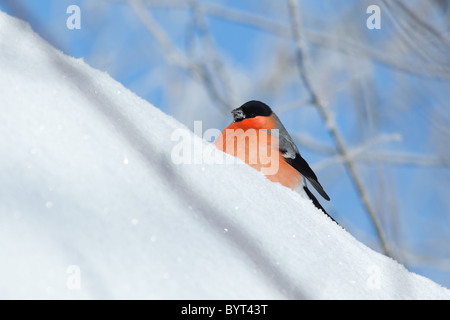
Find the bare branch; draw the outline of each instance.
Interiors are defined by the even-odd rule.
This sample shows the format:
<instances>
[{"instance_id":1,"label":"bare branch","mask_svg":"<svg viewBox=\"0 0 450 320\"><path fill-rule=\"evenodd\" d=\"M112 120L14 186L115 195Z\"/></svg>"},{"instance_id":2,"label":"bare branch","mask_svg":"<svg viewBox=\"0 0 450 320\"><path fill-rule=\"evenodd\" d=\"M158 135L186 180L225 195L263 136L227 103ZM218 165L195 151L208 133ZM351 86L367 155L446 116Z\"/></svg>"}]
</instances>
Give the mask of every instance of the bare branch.
<instances>
[{"instance_id":1,"label":"bare branch","mask_svg":"<svg viewBox=\"0 0 450 320\"><path fill-rule=\"evenodd\" d=\"M427 47L420 37L416 36L416 32L410 32L409 27L404 19L400 19L392 13L393 9L389 1L383 1L379 4L381 4L383 8L383 12L390 18L391 22L397 30L399 35L399 39L403 42L408 51L414 52L418 54L422 58L428 62L432 62L436 60L430 54ZM399 41L396 41L396 45L399 46Z\"/></svg>"},{"instance_id":2,"label":"bare branch","mask_svg":"<svg viewBox=\"0 0 450 320\"><path fill-rule=\"evenodd\" d=\"M419 35L429 43L438 44L438 47L443 54L447 55L448 50L450 50L450 42L448 37L445 37L443 33L438 31L435 27L414 12L406 5L401 1L384 0L385 3L391 7L395 14L399 14L403 19L407 25L407 29L411 30L414 29L415 31L412 35Z\"/></svg>"},{"instance_id":3,"label":"bare branch","mask_svg":"<svg viewBox=\"0 0 450 320\"><path fill-rule=\"evenodd\" d=\"M200 79L204 85L212 99L220 104L222 111L227 112L232 109L227 100L224 98L216 87L212 77L206 65L200 62L200 63L191 62L185 55L185 54L176 47L165 32L153 18L147 10L143 1L141 0L127 0L130 6L151 35L152 35L164 51L166 58L170 64L183 68L185 70L195 78Z\"/></svg>"},{"instance_id":4,"label":"bare branch","mask_svg":"<svg viewBox=\"0 0 450 320\"><path fill-rule=\"evenodd\" d=\"M173 45L171 41L165 32L156 22L153 18L147 11L145 6L141 0L127 0L131 8L132 8L136 15L146 28L149 32L163 49L166 54L166 57L169 63L176 65L185 69L190 69L190 63L183 53L177 47Z\"/></svg>"},{"instance_id":5,"label":"bare branch","mask_svg":"<svg viewBox=\"0 0 450 320\"><path fill-rule=\"evenodd\" d=\"M214 77L210 77L210 81L217 79L220 84L224 87L224 91L227 98L227 106L235 106L237 103L232 85L232 82L221 59L218 54L210 30L208 23L205 17L204 9L202 4L196 0L190 0L190 4L193 12L193 24L199 31L201 42L205 48L206 60L211 63L214 70Z\"/></svg>"},{"instance_id":6,"label":"bare branch","mask_svg":"<svg viewBox=\"0 0 450 320\"><path fill-rule=\"evenodd\" d=\"M317 108L324 122L326 127L335 141L337 151L339 155L343 160L350 177L353 182L362 201L364 207L373 223L383 251L387 256L392 256L377 216L367 191L359 174L355 164L352 160L343 137L340 132L325 106L319 98L310 81L308 70L306 70L307 62L301 39L300 26L300 18L298 13L297 0L288 0L293 39L296 47L296 60L301 80L311 97L312 102Z\"/></svg>"}]
</instances>

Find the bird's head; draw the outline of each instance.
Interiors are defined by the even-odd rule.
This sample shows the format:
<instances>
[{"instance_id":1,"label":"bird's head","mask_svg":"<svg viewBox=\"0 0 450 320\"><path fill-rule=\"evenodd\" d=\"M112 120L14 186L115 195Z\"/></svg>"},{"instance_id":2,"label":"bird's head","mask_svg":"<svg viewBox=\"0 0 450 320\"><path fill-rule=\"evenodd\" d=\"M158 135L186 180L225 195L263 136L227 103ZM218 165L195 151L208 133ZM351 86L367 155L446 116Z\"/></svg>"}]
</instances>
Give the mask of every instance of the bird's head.
<instances>
[{"instance_id":1,"label":"bird's head","mask_svg":"<svg viewBox=\"0 0 450 320\"><path fill-rule=\"evenodd\" d=\"M231 112L236 123L245 119L254 118L260 116L268 117L273 113L270 107L262 102L253 100L248 102L247 102L238 108L235 109Z\"/></svg>"}]
</instances>

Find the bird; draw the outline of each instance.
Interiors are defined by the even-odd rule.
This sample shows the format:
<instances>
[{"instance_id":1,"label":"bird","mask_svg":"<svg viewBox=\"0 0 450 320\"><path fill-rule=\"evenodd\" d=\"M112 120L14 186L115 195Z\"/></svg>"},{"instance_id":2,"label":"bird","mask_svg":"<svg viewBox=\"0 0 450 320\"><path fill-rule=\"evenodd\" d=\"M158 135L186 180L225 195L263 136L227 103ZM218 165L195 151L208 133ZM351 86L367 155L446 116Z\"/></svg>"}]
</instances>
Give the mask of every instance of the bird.
<instances>
[{"instance_id":1,"label":"bird","mask_svg":"<svg viewBox=\"0 0 450 320\"><path fill-rule=\"evenodd\" d=\"M256 100L252 100L231 111L234 121L220 133L215 142L216 147L220 150L241 159L247 164L260 171L272 182L276 182L296 191L300 185L306 195L318 209L322 211L334 221L335 221L325 210L310 190L307 183L311 184L323 198L329 202L330 198L324 190L313 170L301 155L295 143L277 116L267 104Z\"/></svg>"}]
</instances>

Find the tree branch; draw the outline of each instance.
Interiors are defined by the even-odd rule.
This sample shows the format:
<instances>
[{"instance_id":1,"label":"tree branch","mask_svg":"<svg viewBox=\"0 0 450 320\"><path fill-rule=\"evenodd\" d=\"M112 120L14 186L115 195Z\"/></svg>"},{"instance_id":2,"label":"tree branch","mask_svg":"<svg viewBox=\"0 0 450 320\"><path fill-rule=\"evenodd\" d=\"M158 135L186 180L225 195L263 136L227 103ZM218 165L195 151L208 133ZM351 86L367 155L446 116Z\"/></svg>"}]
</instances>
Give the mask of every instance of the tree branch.
<instances>
[{"instance_id":1,"label":"tree branch","mask_svg":"<svg viewBox=\"0 0 450 320\"><path fill-rule=\"evenodd\" d=\"M300 18L298 13L297 0L290 0L288 1L293 40L295 44L296 54L296 61L300 77L303 84L309 93L313 103L317 108L324 122L327 129L335 142L337 151L339 155L344 161L345 166L353 183L374 226L380 242L383 251L387 256L392 256L390 251L379 221L372 204L368 193L359 174L355 164L351 159L349 152L343 137L337 127L333 119L313 88L306 67L306 60L305 51L302 44L300 30Z\"/></svg>"},{"instance_id":2,"label":"tree branch","mask_svg":"<svg viewBox=\"0 0 450 320\"><path fill-rule=\"evenodd\" d=\"M151 35L152 35L163 50L168 63L182 68L194 77L201 80L212 100L219 103L223 112L228 112L232 109L227 100L220 93L220 91L215 84L206 65L200 61L199 63L192 62L186 57L184 53L177 48L171 41L166 33L152 17L147 10L143 1L141 0L127 0L130 6Z\"/></svg>"}]
</instances>

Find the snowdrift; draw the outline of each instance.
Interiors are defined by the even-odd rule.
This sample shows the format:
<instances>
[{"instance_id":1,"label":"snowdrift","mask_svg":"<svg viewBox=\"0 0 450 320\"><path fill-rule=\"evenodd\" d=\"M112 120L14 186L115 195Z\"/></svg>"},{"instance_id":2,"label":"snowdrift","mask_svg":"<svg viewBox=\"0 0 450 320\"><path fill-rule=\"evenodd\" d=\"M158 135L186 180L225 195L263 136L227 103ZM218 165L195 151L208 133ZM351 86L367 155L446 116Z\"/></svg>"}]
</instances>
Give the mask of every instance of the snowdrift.
<instances>
[{"instance_id":1,"label":"snowdrift","mask_svg":"<svg viewBox=\"0 0 450 320\"><path fill-rule=\"evenodd\" d=\"M93 69L82 61L65 56L36 35L26 23L0 12L0 276L0 298L79 299L101 298L198 299L328 299L406 299L427 298L450 299L450 292L430 280L407 271L402 265L366 247L316 209L311 202L292 191L269 181L258 172L244 165L209 164L218 151L209 143L194 135L179 123L128 90L105 73ZM175 164L170 155L178 143L172 136L175 130L184 130L190 138L193 155L201 153L202 159L198 164Z\"/></svg>"}]
</instances>

